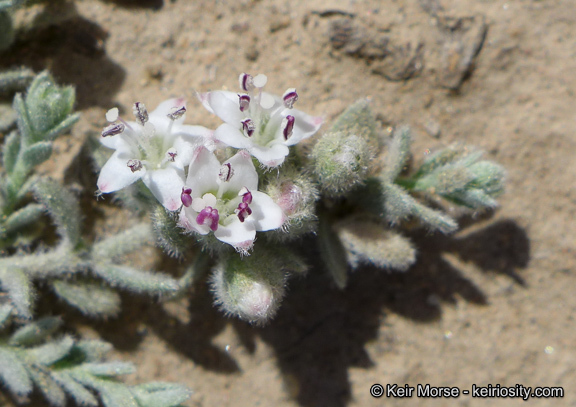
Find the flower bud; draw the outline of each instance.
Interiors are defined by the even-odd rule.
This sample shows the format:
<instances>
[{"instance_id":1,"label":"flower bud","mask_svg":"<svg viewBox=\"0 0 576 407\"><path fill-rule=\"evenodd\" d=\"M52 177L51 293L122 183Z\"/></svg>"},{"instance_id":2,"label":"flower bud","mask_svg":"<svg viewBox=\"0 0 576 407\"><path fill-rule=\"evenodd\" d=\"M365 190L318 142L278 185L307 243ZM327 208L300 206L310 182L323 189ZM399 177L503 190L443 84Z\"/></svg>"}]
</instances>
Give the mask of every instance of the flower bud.
<instances>
[{"instance_id":1,"label":"flower bud","mask_svg":"<svg viewBox=\"0 0 576 407\"><path fill-rule=\"evenodd\" d=\"M320 185L322 193L330 197L342 196L366 179L373 156L373 150L365 139L355 133L329 132L324 135L314 147L311 154L312 170Z\"/></svg>"},{"instance_id":2,"label":"flower bud","mask_svg":"<svg viewBox=\"0 0 576 407\"><path fill-rule=\"evenodd\" d=\"M235 254L226 257L217 265L211 278L211 282L216 302L225 313L237 316L244 320L254 324L262 325L275 315L285 293L285 284L287 277L287 273L282 263L282 259L265 251L253 256L241 258Z\"/></svg>"},{"instance_id":3,"label":"flower bud","mask_svg":"<svg viewBox=\"0 0 576 407\"><path fill-rule=\"evenodd\" d=\"M282 173L269 178L269 182L265 185L265 192L279 205L283 212L286 220L281 230L271 231L265 237L277 241L283 241L297 239L303 234L314 230L316 226L316 202L318 199L318 191L312 179L302 173L292 166L285 164Z\"/></svg>"}]
</instances>

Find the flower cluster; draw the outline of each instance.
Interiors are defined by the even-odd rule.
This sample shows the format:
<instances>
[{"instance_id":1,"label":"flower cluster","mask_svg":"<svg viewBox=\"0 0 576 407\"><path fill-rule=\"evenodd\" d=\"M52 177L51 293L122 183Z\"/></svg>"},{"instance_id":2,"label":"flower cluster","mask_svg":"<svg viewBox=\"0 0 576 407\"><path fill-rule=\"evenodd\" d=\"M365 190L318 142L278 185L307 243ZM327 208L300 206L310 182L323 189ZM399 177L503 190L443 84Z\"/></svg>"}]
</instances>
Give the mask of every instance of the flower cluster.
<instances>
[{"instance_id":1,"label":"flower cluster","mask_svg":"<svg viewBox=\"0 0 576 407\"><path fill-rule=\"evenodd\" d=\"M133 110L135 121L128 122L119 117L117 108L111 110L105 115L110 124L102 130L101 143L115 151L102 169L97 183L100 193L110 193L128 186L141 179L160 203L169 211L179 211L178 225L187 231L203 235L212 233L219 240L246 254L252 248L257 232L281 228L288 218L280 205L259 189L259 179L252 157L258 160L263 168L273 168L283 164L291 146L317 132L324 121L292 108L299 97L295 89L288 89L281 98L262 91L267 79L265 75L252 76L244 73L239 78L241 93L217 91L198 94L199 99L207 110L225 121L214 131L201 126L183 124L187 107L183 99L170 99L161 104L150 114L142 102L135 103ZM221 164L215 153L224 147L231 147L240 150Z\"/></svg>"}]
</instances>

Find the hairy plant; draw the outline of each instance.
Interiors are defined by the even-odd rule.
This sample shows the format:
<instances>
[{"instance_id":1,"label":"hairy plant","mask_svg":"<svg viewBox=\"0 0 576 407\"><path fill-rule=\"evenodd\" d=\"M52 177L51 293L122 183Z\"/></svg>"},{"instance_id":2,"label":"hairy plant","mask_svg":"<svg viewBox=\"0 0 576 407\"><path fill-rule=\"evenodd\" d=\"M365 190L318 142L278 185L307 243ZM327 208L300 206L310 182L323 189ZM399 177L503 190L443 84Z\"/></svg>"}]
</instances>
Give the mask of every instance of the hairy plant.
<instances>
[{"instance_id":1,"label":"hairy plant","mask_svg":"<svg viewBox=\"0 0 576 407\"><path fill-rule=\"evenodd\" d=\"M240 93L217 91L198 94L199 100L207 110L221 118L224 123L214 130L184 124L187 107L183 99L169 99L149 114L143 103L135 102L133 109L135 123L118 117L118 109L111 109L106 116L110 124L102 130L101 144L116 151L105 163L100 149L93 151L102 167L97 185L102 193L119 192L118 199L139 209L155 201L153 220L160 246L169 254L184 257L191 246L200 246L214 264L211 280L216 303L224 312L257 324L264 324L276 313L291 272L304 272L300 256L298 243L304 233L315 233L321 258L339 288L346 287L349 268L356 269L365 264L389 270L407 271L416 259L416 249L400 230L407 220L414 219L429 230L450 233L458 228L457 221L443 211L426 205L431 200L441 200L473 210L495 207L495 199L503 190L505 172L498 164L479 160L480 154L468 148L451 147L432 154L415 172L407 172L411 140L409 127L399 126L388 140L383 137L366 99L359 100L343 112L323 134L317 135L323 120L293 108L300 95L291 87L280 97L263 92L268 77L260 74L254 77L244 73L239 76ZM316 141L307 148L296 149L296 144L316 135ZM143 184L149 192L142 193Z\"/></svg>"},{"instance_id":2,"label":"hairy plant","mask_svg":"<svg viewBox=\"0 0 576 407\"><path fill-rule=\"evenodd\" d=\"M112 348L111 344L98 340L78 340L67 334L56 334L62 324L62 319L55 317L48 317L33 321L14 329L6 329L10 324L11 307L5 304L0 307L0 326L4 332L0 334L0 379L16 400L24 402L36 386L51 406L62 407L66 406L68 400L73 400L77 405L98 407L100 401L106 407L176 407L190 396L190 391L183 386L170 383L155 382L132 386L125 385L117 378L135 372L135 367L132 363L117 361L106 361L105 356Z\"/></svg>"},{"instance_id":3,"label":"hairy plant","mask_svg":"<svg viewBox=\"0 0 576 407\"><path fill-rule=\"evenodd\" d=\"M3 295L0 307L0 327L8 326L12 316L30 321L12 333L0 337L0 379L17 400L24 401L35 385L52 406L64 406L68 397L79 405L98 406L98 397L104 406L175 406L190 396L190 392L180 385L164 383L153 383L137 386L126 386L116 380L116 376L133 372L135 367L126 362L103 362L103 355L112 347L104 342L77 340L68 335L56 336L52 335L62 323L58 318L34 319L34 306L37 293L34 282L41 281L59 297L88 316L99 317L114 315L120 311L119 289L169 298L175 295L190 283L194 267L179 281L164 273L140 270L124 264L126 254L152 244L157 240L149 222L140 223L119 233L92 241L85 239L82 234L83 215L78 200L73 192L52 179L35 175L35 168L50 157L55 138L68 131L80 116L72 112L75 98L74 89L70 87L58 87L46 72L31 78L31 71L21 69L0 74L0 86L5 93L24 89L29 82L28 92L15 94L12 109L3 110L1 131L9 133L4 139L0 172L0 290ZM46 214L52 219L59 239L56 244L48 245L42 242L43 230L35 227Z\"/></svg>"}]
</instances>

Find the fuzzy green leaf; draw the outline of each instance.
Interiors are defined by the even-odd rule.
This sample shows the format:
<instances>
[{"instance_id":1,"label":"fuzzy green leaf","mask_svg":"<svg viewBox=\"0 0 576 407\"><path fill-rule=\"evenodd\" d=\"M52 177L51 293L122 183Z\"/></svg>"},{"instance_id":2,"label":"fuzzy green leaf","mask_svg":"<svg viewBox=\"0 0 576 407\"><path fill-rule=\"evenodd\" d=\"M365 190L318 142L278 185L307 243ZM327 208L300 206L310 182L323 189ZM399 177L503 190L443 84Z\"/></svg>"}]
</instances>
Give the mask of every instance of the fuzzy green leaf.
<instances>
[{"instance_id":1,"label":"fuzzy green leaf","mask_svg":"<svg viewBox=\"0 0 576 407\"><path fill-rule=\"evenodd\" d=\"M414 176L414 178L418 178L425 174L430 173L436 169L457 161L471 154L471 150L463 146L459 146L453 145L436 152L428 156L424 163L423 163Z\"/></svg>"},{"instance_id":2,"label":"fuzzy green leaf","mask_svg":"<svg viewBox=\"0 0 576 407\"><path fill-rule=\"evenodd\" d=\"M81 214L78 201L72 192L53 180L47 179L43 179L35 185L34 190L35 196L38 201L44 205L55 223L59 235L73 246L75 246L80 242L81 236Z\"/></svg>"},{"instance_id":3,"label":"fuzzy green leaf","mask_svg":"<svg viewBox=\"0 0 576 407\"><path fill-rule=\"evenodd\" d=\"M68 277L72 274L83 270L89 266L88 262L83 260L78 257L77 253L72 252L69 245L60 245L51 250L44 252L39 250L32 254L18 255L0 258L0 282L2 278L2 269L13 270L17 269L23 271L28 278L39 279L50 279L56 277Z\"/></svg>"},{"instance_id":4,"label":"fuzzy green leaf","mask_svg":"<svg viewBox=\"0 0 576 407\"><path fill-rule=\"evenodd\" d=\"M140 407L173 407L178 405L186 400L191 396L192 392L184 386L178 384L154 382L131 387L132 394L134 395Z\"/></svg>"},{"instance_id":5,"label":"fuzzy green leaf","mask_svg":"<svg viewBox=\"0 0 576 407\"><path fill-rule=\"evenodd\" d=\"M88 407L98 407L98 401L96 397L81 384L76 381L65 371L53 371L52 374L53 379L67 392L78 405Z\"/></svg>"},{"instance_id":6,"label":"fuzzy green leaf","mask_svg":"<svg viewBox=\"0 0 576 407\"><path fill-rule=\"evenodd\" d=\"M501 166L495 163L488 161L479 161L469 166L469 171L473 174L474 178L470 185L471 188L482 190L482 191L491 196L497 196L504 192L504 187L506 175L505 169Z\"/></svg>"},{"instance_id":7,"label":"fuzzy green leaf","mask_svg":"<svg viewBox=\"0 0 576 407\"><path fill-rule=\"evenodd\" d=\"M429 192L441 195L449 195L464 190L470 182L472 182L474 178L473 174L465 167L453 164L449 164L435 170L430 173L425 175L417 180L414 186L415 191Z\"/></svg>"},{"instance_id":8,"label":"fuzzy green leaf","mask_svg":"<svg viewBox=\"0 0 576 407\"><path fill-rule=\"evenodd\" d=\"M52 153L52 142L47 141L45 142L38 142L29 146L22 151L22 156L21 158L26 166L30 168L40 164L48 159Z\"/></svg>"},{"instance_id":9,"label":"fuzzy green leaf","mask_svg":"<svg viewBox=\"0 0 576 407\"><path fill-rule=\"evenodd\" d=\"M66 396L64 392L57 382L50 376L50 374L33 366L27 366L27 370L34 383L40 390L46 399L49 401L50 405L57 407L64 407L66 404Z\"/></svg>"},{"instance_id":10,"label":"fuzzy green leaf","mask_svg":"<svg viewBox=\"0 0 576 407\"><path fill-rule=\"evenodd\" d=\"M105 407L139 407L128 387L124 385L111 380L103 379L94 376L80 368L76 368L69 371L70 376L80 383L97 391L98 392Z\"/></svg>"},{"instance_id":11,"label":"fuzzy green leaf","mask_svg":"<svg viewBox=\"0 0 576 407\"><path fill-rule=\"evenodd\" d=\"M131 374L135 372L135 366L131 363L127 362L113 361L115 362L97 363L85 363L80 366L81 369L95 376L111 377L121 375Z\"/></svg>"},{"instance_id":12,"label":"fuzzy green leaf","mask_svg":"<svg viewBox=\"0 0 576 407\"><path fill-rule=\"evenodd\" d=\"M109 260L113 260L125 255L138 249L145 245L154 245L155 237L150 225L146 223L142 223L133 227L118 234L109 237L94 244L92 251L92 256L96 261Z\"/></svg>"},{"instance_id":13,"label":"fuzzy green leaf","mask_svg":"<svg viewBox=\"0 0 576 407\"><path fill-rule=\"evenodd\" d=\"M0 285L3 291L7 292L18 314L23 317L28 318L32 316L31 310L34 298L34 293L32 283L26 275L21 269L14 267L6 267L0 266Z\"/></svg>"},{"instance_id":14,"label":"fuzzy green leaf","mask_svg":"<svg viewBox=\"0 0 576 407\"><path fill-rule=\"evenodd\" d=\"M51 140L45 136L50 133L69 117L68 116L72 111L75 99L75 90L71 87L60 87L56 86L51 76L46 72L42 72L33 81L28 90L26 98L26 105L28 112L31 126L34 130L34 141Z\"/></svg>"},{"instance_id":15,"label":"fuzzy green leaf","mask_svg":"<svg viewBox=\"0 0 576 407\"><path fill-rule=\"evenodd\" d=\"M12 70L0 73L0 92L8 92L19 91L24 89L30 84L33 79L35 75L33 71L27 68L19 68L21 69Z\"/></svg>"},{"instance_id":16,"label":"fuzzy green leaf","mask_svg":"<svg viewBox=\"0 0 576 407\"><path fill-rule=\"evenodd\" d=\"M115 287L120 287L136 293L143 293L165 295L173 294L178 291L179 286L177 281L164 273L143 271L132 268L127 266L117 265L109 263L96 263L93 267L94 273Z\"/></svg>"},{"instance_id":17,"label":"fuzzy green leaf","mask_svg":"<svg viewBox=\"0 0 576 407\"><path fill-rule=\"evenodd\" d=\"M17 122L19 131L22 138L22 142L21 145L25 146L33 144L35 140L35 134L34 129L30 120L28 111L22 94L19 93L15 95L13 102L13 107L18 114L18 118Z\"/></svg>"},{"instance_id":18,"label":"fuzzy green leaf","mask_svg":"<svg viewBox=\"0 0 576 407\"><path fill-rule=\"evenodd\" d=\"M341 114L338 117L331 126L330 132L338 132L358 134L359 135L367 140L372 139L376 137L376 132L377 124L370 108L370 103L368 99L360 99L351 105Z\"/></svg>"},{"instance_id":19,"label":"fuzzy green leaf","mask_svg":"<svg viewBox=\"0 0 576 407\"><path fill-rule=\"evenodd\" d=\"M28 350L27 353L28 357L32 359L36 363L47 366L52 365L66 356L70 351L74 345L74 339L70 336L65 336L57 340L51 341Z\"/></svg>"},{"instance_id":20,"label":"fuzzy green leaf","mask_svg":"<svg viewBox=\"0 0 576 407\"><path fill-rule=\"evenodd\" d=\"M94 317L103 316L112 316L117 314L120 310L120 298L118 294L108 287L103 286L99 283L88 281L82 281L76 282L60 280L56 280L51 282L53 288L56 294L72 306L78 309L85 315Z\"/></svg>"},{"instance_id":21,"label":"fuzzy green leaf","mask_svg":"<svg viewBox=\"0 0 576 407\"><path fill-rule=\"evenodd\" d=\"M122 384L116 383L114 382L101 380L100 388L99 390L102 401L105 407L138 407L137 403L129 388Z\"/></svg>"},{"instance_id":22,"label":"fuzzy green leaf","mask_svg":"<svg viewBox=\"0 0 576 407\"><path fill-rule=\"evenodd\" d=\"M45 133L44 138L51 141L57 138L58 136L68 132L79 119L81 114L75 113L69 116L57 125Z\"/></svg>"},{"instance_id":23,"label":"fuzzy green leaf","mask_svg":"<svg viewBox=\"0 0 576 407\"><path fill-rule=\"evenodd\" d=\"M497 201L489 195L483 191L479 189L469 189L471 190L460 191L444 197L452 202L475 210L485 208L493 208L498 206Z\"/></svg>"},{"instance_id":24,"label":"fuzzy green leaf","mask_svg":"<svg viewBox=\"0 0 576 407\"><path fill-rule=\"evenodd\" d=\"M80 340L76 343L75 348L82 353L85 362L98 362L102 360L106 354L110 352L114 348L110 343L99 340Z\"/></svg>"},{"instance_id":25,"label":"fuzzy green leaf","mask_svg":"<svg viewBox=\"0 0 576 407\"><path fill-rule=\"evenodd\" d=\"M385 168L382 176L385 181L389 183L394 182L395 178L401 173L410 155L411 136L409 128L407 126L403 126L396 129L395 130L386 155Z\"/></svg>"},{"instance_id":26,"label":"fuzzy green leaf","mask_svg":"<svg viewBox=\"0 0 576 407\"><path fill-rule=\"evenodd\" d=\"M5 138L2 153L2 160L4 168L7 173L11 173L17 160L20 147L20 139L18 131L13 131Z\"/></svg>"},{"instance_id":27,"label":"fuzzy green leaf","mask_svg":"<svg viewBox=\"0 0 576 407\"><path fill-rule=\"evenodd\" d=\"M12 350L4 346L0 346L0 378L2 381L11 392L19 396L26 396L32 391L33 385L32 381L28 374L27 370L24 364Z\"/></svg>"},{"instance_id":28,"label":"fuzzy green leaf","mask_svg":"<svg viewBox=\"0 0 576 407\"><path fill-rule=\"evenodd\" d=\"M443 233L450 233L455 231L458 227L457 223L449 216L439 211L427 207L417 201L399 186L391 184L383 185L384 190L385 200L384 205L385 209L384 213L387 220L393 223L398 222L411 215L416 217L427 226L435 230L439 230Z\"/></svg>"},{"instance_id":29,"label":"fuzzy green leaf","mask_svg":"<svg viewBox=\"0 0 576 407\"><path fill-rule=\"evenodd\" d=\"M416 252L409 240L394 232L379 223L377 219L353 217L338 222L335 226L336 232L346 251L348 262L353 268L358 268L362 263L367 264L372 264L381 268L392 269L404 271L416 261Z\"/></svg>"},{"instance_id":30,"label":"fuzzy green leaf","mask_svg":"<svg viewBox=\"0 0 576 407\"><path fill-rule=\"evenodd\" d=\"M177 226L176 217L161 206L157 205L152 213L152 220L155 234L156 234L159 245L168 255L175 257L179 257L191 247L191 239L182 233L182 229Z\"/></svg>"},{"instance_id":31,"label":"fuzzy green leaf","mask_svg":"<svg viewBox=\"0 0 576 407\"><path fill-rule=\"evenodd\" d=\"M36 221L41 217L44 212L44 206L37 204L29 204L23 208L11 214L6 220L4 224L4 233L7 235L25 227ZM2 237L1 233L0 237Z\"/></svg>"},{"instance_id":32,"label":"fuzzy green leaf","mask_svg":"<svg viewBox=\"0 0 576 407\"><path fill-rule=\"evenodd\" d=\"M52 334L62 325L62 320L58 317L47 317L27 324L17 330L10 338L9 344L13 346L31 346L42 342L48 338Z\"/></svg>"}]
</instances>

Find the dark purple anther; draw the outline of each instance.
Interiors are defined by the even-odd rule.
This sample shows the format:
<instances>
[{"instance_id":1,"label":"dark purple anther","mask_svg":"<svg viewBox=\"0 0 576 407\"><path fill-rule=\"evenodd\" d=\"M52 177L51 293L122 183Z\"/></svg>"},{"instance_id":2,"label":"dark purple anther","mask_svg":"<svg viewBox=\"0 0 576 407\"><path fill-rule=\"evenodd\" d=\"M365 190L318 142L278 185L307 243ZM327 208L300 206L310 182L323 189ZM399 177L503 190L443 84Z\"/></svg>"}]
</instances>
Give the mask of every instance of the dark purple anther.
<instances>
[{"instance_id":1,"label":"dark purple anther","mask_svg":"<svg viewBox=\"0 0 576 407\"><path fill-rule=\"evenodd\" d=\"M203 225L208 222L209 226L212 231L216 231L218 228L219 217L218 210L211 207L207 206L197 215L196 221L199 225Z\"/></svg>"},{"instance_id":2,"label":"dark purple anther","mask_svg":"<svg viewBox=\"0 0 576 407\"><path fill-rule=\"evenodd\" d=\"M220 169L219 175L219 179L225 182L227 182L231 179L234 174L234 170L232 168L230 163L224 163Z\"/></svg>"},{"instance_id":3,"label":"dark purple anther","mask_svg":"<svg viewBox=\"0 0 576 407\"><path fill-rule=\"evenodd\" d=\"M101 132L102 137L107 137L116 135L122 133L125 129L125 125L122 123L113 123L103 129L102 134Z\"/></svg>"},{"instance_id":4,"label":"dark purple anther","mask_svg":"<svg viewBox=\"0 0 576 407\"><path fill-rule=\"evenodd\" d=\"M255 126L252 120L248 118L241 121L243 128L244 134L249 137L251 137L255 130Z\"/></svg>"},{"instance_id":5,"label":"dark purple anther","mask_svg":"<svg viewBox=\"0 0 576 407\"><path fill-rule=\"evenodd\" d=\"M127 165L131 170L133 173L142 169L142 164L140 160L132 159L127 161Z\"/></svg>"},{"instance_id":6,"label":"dark purple anther","mask_svg":"<svg viewBox=\"0 0 576 407\"><path fill-rule=\"evenodd\" d=\"M170 162L174 162L177 155L177 151L173 148L170 148L167 152L167 157Z\"/></svg>"},{"instance_id":7,"label":"dark purple anther","mask_svg":"<svg viewBox=\"0 0 576 407\"><path fill-rule=\"evenodd\" d=\"M285 140L288 140L291 136L293 131L295 120L294 116L288 115L285 119L285 125L283 129L283 135Z\"/></svg>"},{"instance_id":8,"label":"dark purple anther","mask_svg":"<svg viewBox=\"0 0 576 407\"><path fill-rule=\"evenodd\" d=\"M245 221L246 217L252 214L252 211L248 204L248 203L243 202L238 205L238 207L235 211L240 221L243 222Z\"/></svg>"},{"instance_id":9,"label":"dark purple anther","mask_svg":"<svg viewBox=\"0 0 576 407\"><path fill-rule=\"evenodd\" d=\"M241 73L243 74L240 74L239 79L240 88L245 91L248 92L254 89L253 77L250 75L245 73Z\"/></svg>"},{"instance_id":10,"label":"dark purple anther","mask_svg":"<svg viewBox=\"0 0 576 407\"><path fill-rule=\"evenodd\" d=\"M193 200L191 196L192 190L191 188L183 187L182 190L181 194L181 198L182 204L186 207L190 207L190 204L191 206Z\"/></svg>"},{"instance_id":11,"label":"dark purple anther","mask_svg":"<svg viewBox=\"0 0 576 407\"><path fill-rule=\"evenodd\" d=\"M284 93L283 98L283 102L285 107L289 109L292 109L294 104L298 99L298 95L295 88L290 88Z\"/></svg>"},{"instance_id":12,"label":"dark purple anther","mask_svg":"<svg viewBox=\"0 0 576 407\"><path fill-rule=\"evenodd\" d=\"M246 204L251 204L252 202L252 195L250 191L246 188L243 188L247 191L243 194L242 195L242 202Z\"/></svg>"},{"instance_id":13,"label":"dark purple anther","mask_svg":"<svg viewBox=\"0 0 576 407\"><path fill-rule=\"evenodd\" d=\"M250 102L250 96L246 94L240 94L238 95L239 99L239 107L241 112L243 112L249 108Z\"/></svg>"},{"instance_id":14,"label":"dark purple anther","mask_svg":"<svg viewBox=\"0 0 576 407\"><path fill-rule=\"evenodd\" d=\"M180 119L186 112L187 111L185 106L181 106L183 107L177 107L173 108L173 111L166 116L170 118L170 119L174 121Z\"/></svg>"},{"instance_id":15,"label":"dark purple anther","mask_svg":"<svg viewBox=\"0 0 576 407\"><path fill-rule=\"evenodd\" d=\"M133 113L135 117L137 122L143 126L148 120L149 118L147 110L144 104L140 102L136 102L133 107Z\"/></svg>"}]
</instances>

